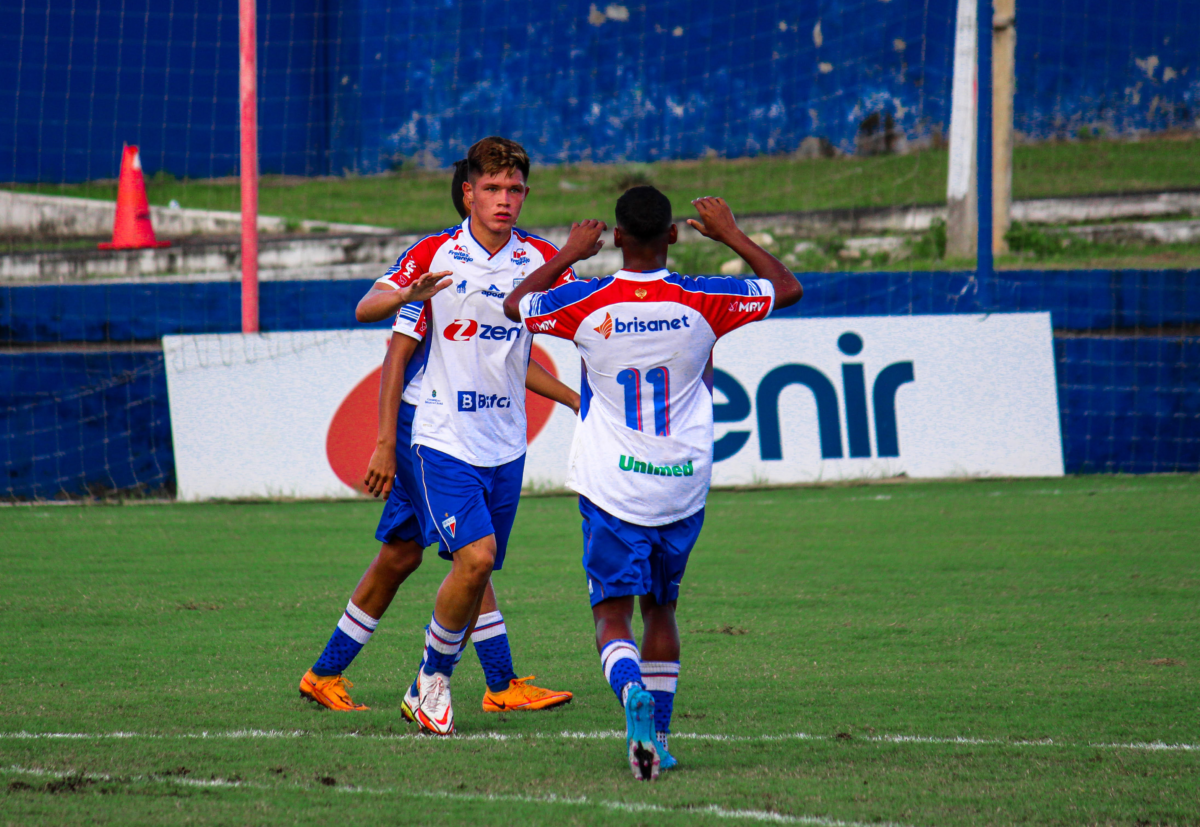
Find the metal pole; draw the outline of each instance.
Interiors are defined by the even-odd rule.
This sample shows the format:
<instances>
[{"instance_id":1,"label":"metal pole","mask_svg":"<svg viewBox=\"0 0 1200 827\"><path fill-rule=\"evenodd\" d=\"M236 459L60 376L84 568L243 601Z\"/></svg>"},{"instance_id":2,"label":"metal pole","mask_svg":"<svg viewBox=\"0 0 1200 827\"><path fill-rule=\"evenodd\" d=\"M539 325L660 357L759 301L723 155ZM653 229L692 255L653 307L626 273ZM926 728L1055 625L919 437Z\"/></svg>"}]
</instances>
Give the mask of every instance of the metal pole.
<instances>
[{"instance_id":1,"label":"metal pole","mask_svg":"<svg viewBox=\"0 0 1200 827\"><path fill-rule=\"evenodd\" d=\"M257 125L256 100L256 0L239 0L239 82L241 161L241 218L242 222L241 245L242 273L242 333L254 333L259 331L258 273L258 237L257 226L258 204Z\"/></svg>"},{"instance_id":2,"label":"metal pole","mask_svg":"<svg viewBox=\"0 0 1200 827\"><path fill-rule=\"evenodd\" d=\"M977 254L978 276L981 283L990 280L994 268L992 243L993 225L992 88L992 23L993 17L992 0L979 0L977 18L978 22L977 107L978 116L977 137L977 191L978 221Z\"/></svg>"}]
</instances>

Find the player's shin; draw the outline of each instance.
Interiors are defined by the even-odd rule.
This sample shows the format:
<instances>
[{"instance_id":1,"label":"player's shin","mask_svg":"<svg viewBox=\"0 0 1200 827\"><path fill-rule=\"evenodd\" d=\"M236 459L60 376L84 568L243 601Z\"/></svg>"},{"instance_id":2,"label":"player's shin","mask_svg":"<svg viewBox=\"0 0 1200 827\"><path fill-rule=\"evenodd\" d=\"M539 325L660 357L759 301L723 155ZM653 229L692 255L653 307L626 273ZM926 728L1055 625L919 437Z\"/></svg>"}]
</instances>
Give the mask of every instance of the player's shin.
<instances>
[{"instance_id":1,"label":"player's shin","mask_svg":"<svg viewBox=\"0 0 1200 827\"><path fill-rule=\"evenodd\" d=\"M371 637L379 621L373 618L350 601L347 606L324 650L312 669L315 675L324 677L341 674L347 668Z\"/></svg>"},{"instance_id":2,"label":"player's shin","mask_svg":"<svg viewBox=\"0 0 1200 827\"><path fill-rule=\"evenodd\" d=\"M643 661L641 665L643 681L655 700L654 717L656 739L663 748L667 748L674 699L677 687L680 665L679 661Z\"/></svg>"},{"instance_id":3,"label":"player's shin","mask_svg":"<svg viewBox=\"0 0 1200 827\"><path fill-rule=\"evenodd\" d=\"M505 624L501 613L499 610L480 615L471 637L484 674L488 688L493 692L501 692L507 689L511 681L517 677L513 667L510 646Z\"/></svg>"},{"instance_id":4,"label":"player's shin","mask_svg":"<svg viewBox=\"0 0 1200 827\"><path fill-rule=\"evenodd\" d=\"M634 641L627 639L617 639L610 641L603 646L600 654L602 667L606 678L619 701L624 705L630 686L644 687L641 669L640 654Z\"/></svg>"}]
</instances>

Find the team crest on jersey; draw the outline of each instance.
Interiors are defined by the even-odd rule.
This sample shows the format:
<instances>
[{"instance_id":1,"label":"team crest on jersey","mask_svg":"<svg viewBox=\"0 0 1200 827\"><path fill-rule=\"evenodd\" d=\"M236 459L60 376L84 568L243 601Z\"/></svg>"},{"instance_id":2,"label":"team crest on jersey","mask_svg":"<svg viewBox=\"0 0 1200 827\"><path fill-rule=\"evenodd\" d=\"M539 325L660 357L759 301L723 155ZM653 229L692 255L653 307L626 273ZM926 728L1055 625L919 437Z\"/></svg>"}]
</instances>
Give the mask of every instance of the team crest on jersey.
<instances>
[{"instance_id":1,"label":"team crest on jersey","mask_svg":"<svg viewBox=\"0 0 1200 827\"><path fill-rule=\"evenodd\" d=\"M639 299L644 299L647 295L647 291L643 288L639 288L635 290L635 296Z\"/></svg>"},{"instance_id":2,"label":"team crest on jersey","mask_svg":"<svg viewBox=\"0 0 1200 827\"><path fill-rule=\"evenodd\" d=\"M456 523L456 516L452 515L447 518L448 519L443 520L441 524L450 534L453 539L455 537Z\"/></svg>"},{"instance_id":3,"label":"team crest on jersey","mask_svg":"<svg viewBox=\"0 0 1200 827\"><path fill-rule=\"evenodd\" d=\"M466 263L474 261L473 260L467 249L461 245L457 244L450 250L450 255L457 261Z\"/></svg>"},{"instance_id":4,"label":"team crest on jersey","mask_svg":"<svg viewBox=\"0 0 1200 827\"><path fill-rule=\"evenodd\" d=\"M598 333L602 334L605 339L608 339L611 335L613 331L613 322L610 314L606 312L606 317L603 323L594 329Z\"/></svg>"},{"instance_id":5,"label":"team crest on jersey","mask_svg":"<svg viewBox=\"0 0 1200 827\"><path fill-rule=\"evenodd\" d=\"M512 253L511 259L514 265L526 265L530 263L530 259L526 251L522 248L517 248Z\"/></svg>"}]
</instances>

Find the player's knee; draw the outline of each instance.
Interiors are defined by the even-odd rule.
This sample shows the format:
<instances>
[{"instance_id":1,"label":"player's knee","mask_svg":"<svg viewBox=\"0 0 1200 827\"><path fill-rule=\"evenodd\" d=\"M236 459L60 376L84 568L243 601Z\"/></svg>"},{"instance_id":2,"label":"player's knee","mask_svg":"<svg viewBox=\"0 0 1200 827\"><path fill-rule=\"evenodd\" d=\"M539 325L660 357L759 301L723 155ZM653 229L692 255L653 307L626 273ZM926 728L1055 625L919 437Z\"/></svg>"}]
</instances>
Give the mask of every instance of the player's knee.
<instances>
[{"instance_id":1,"label":"player's knee","mask_svg":"<svg viewBox=\"0 0 1200 827\"><path fill-rule=\"evenodd\" d=\"M378 556L379 565L390 576L394 578L405 578L413 573L421 564L423 557L423 550L417 543L410 541L384 544Z\"/></svg>"},{"instance_id":2,"label":"player's knee","mask_svg":"<svg viewBox=\"0 0 1200 827\"><path fill-rule=\"evenodd\" d=\"M457 551L454 555L454 564L460 575L474 586L481 588L485 588L490 578L494 565L496 551L494 542L487 542L488 538L484 538Z\"/></svg>"}]
</instances>

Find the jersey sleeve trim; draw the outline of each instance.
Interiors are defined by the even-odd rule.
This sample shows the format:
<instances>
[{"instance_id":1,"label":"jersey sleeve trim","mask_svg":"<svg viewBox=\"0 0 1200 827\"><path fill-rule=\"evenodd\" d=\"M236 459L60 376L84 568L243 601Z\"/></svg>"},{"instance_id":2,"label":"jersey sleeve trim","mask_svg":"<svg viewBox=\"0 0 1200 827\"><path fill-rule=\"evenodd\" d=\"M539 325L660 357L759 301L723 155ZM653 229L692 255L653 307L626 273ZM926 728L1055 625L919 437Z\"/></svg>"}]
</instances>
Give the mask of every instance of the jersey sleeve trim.
<instances>
[{"instance_id":1,"label":"jersey sleeve trim","mask_svg":"<svg viewBox=\"0 0 1200 827\"><path fill-rule=\"evenodd\" d=\"M617 283L611 276L603 279L568 282L544 292L527 294L521 301L520 308L522 318L528 330L534 333L543 333L566 339L573 339L583 319L600 306L616 299L607 296L608 288Z\"/></svg>"},{"instance_id":2,"label":"jersey sleeve trim","mask_svg":"<svg viewBox=\"0 0 1200 827\"><path fill-rule=\"evenodd\" d=\"M427 321L428 315L424 302L415 302L403 305L398 312L393 327L393 331L410 337L422 342L427 331Z\"/></svg>"},{"instance_id":3,"label":"jersey sleeve trim","mask_svg":"<svg viewBox=\"0 0 1200 827\"><path fill-rule=\"evenodd\" d=\"M453 227L421 239L407 249L376 283L385 284L394 288L405 287L418 277L430 271L433 258L441 246L461 233L462 227Z\"/></svg>"}]
</instances>

